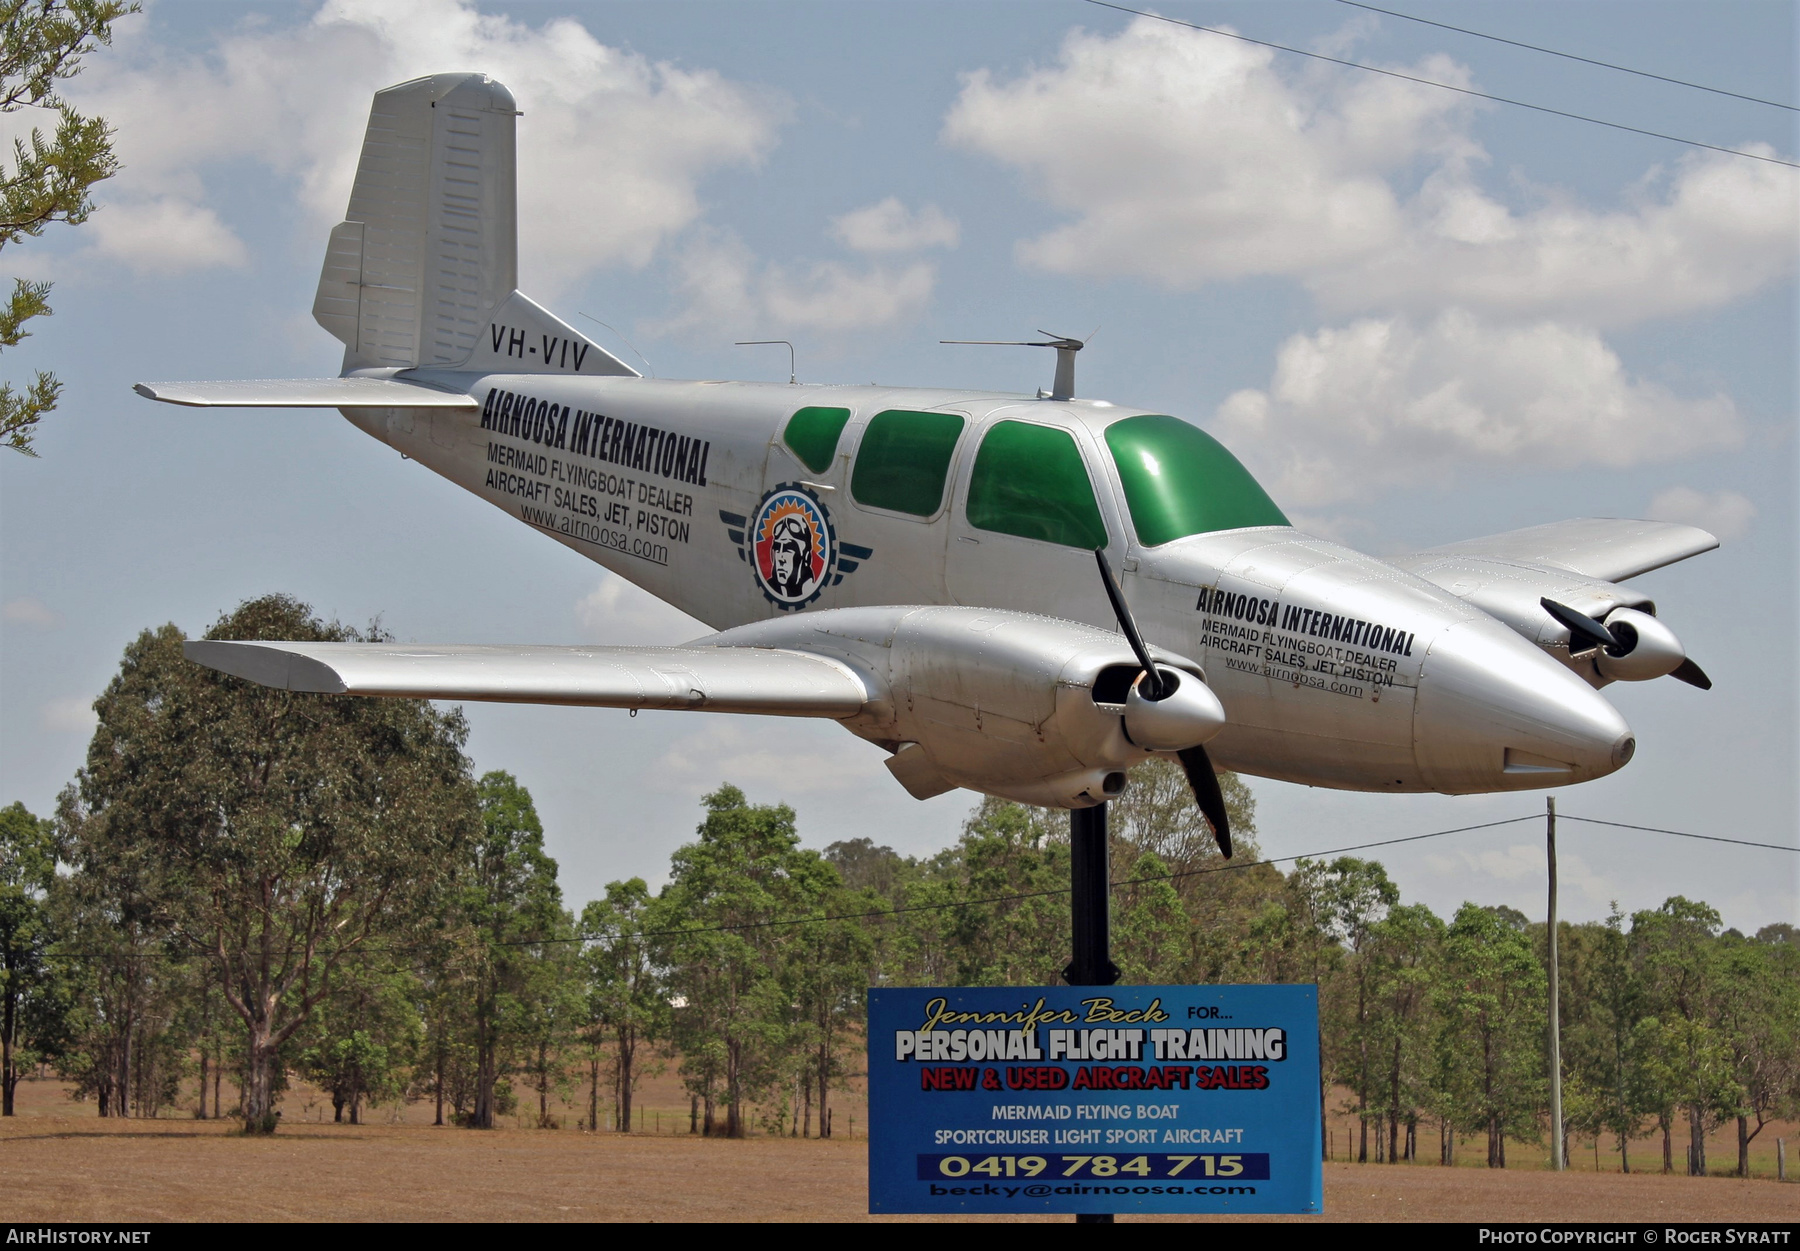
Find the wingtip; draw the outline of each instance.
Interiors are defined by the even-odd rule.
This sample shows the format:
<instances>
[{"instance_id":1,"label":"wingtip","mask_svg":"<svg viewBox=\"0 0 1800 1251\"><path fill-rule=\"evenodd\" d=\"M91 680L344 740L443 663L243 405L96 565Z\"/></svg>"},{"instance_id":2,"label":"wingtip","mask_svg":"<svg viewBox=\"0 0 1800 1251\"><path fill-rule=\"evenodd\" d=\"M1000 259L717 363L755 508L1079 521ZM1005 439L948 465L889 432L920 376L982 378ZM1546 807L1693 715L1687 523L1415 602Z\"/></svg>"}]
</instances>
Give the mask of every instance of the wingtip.
<instances>
[{"instance_id":1,"label":"wingtip","mask_svg":"<svg viewBox=\"0 0 1800 1251\"><path fill-rule=\"evenodd\" d=\"M328 665L298 652L286 649L294 645L277 642L193 640L183 643L183 655L189 661L225 674L275 689L318 694L345 694L348 689L341 676Z\"/></svg>"}]
</instances>

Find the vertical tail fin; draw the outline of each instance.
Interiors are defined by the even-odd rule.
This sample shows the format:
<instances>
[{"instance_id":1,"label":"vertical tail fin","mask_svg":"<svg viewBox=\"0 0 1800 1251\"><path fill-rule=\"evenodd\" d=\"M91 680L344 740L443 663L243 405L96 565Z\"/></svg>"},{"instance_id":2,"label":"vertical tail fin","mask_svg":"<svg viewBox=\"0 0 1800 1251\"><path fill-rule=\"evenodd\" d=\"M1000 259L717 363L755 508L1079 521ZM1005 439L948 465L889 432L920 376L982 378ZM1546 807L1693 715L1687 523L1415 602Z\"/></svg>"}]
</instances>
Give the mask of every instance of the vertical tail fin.
<instances>
[{"instance_id":1,"label":"vertical tail fin","mask_svg":"<svg viewBox=\"0 0 1800 1251\"><path fill-rule=\"evenodd\" d=\"M498 368L513 372L631 374L635 372L517 292L517 209L514 99L505 86L481 73L436 74L387 88L375 94L346 220L332 230L313 310L316 321L346 345L345 370L376 367Z\"/></svg>"}]
</instances>

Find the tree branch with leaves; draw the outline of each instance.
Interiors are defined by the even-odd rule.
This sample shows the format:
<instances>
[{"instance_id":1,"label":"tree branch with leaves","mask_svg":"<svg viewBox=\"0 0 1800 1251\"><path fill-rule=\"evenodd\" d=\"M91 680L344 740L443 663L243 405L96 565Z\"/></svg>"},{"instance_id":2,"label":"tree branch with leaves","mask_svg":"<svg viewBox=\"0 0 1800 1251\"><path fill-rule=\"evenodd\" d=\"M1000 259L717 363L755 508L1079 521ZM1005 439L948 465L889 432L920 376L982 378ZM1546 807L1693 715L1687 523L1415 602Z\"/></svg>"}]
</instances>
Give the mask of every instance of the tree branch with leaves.
<instances>
[{"instance_id":1,"label":"tree branch with leaves","mask_svg":"<svg viewBox=\"0 0 1800 1251\"><path fill-rule=\"evenodd\" d=\"M108 0L0 0L0 115L32 110L56 117L52 131L34 125L28 137L14 138L10 163L0 159L0 248L36 237L52 224L81 225L96 209L91 189L118 172L120 165L112 146L113 130L103 118L83 116L58 95L58 84L78 75L87 54L111 42L113 22L140 9L139 4ZM0 382L0 444L33 456L32 437L41 418L55 408L63 386L53 373L40 371L22 391ZM14 348L29 335L25 323L50 314L49 283L16 278L10 298L0 308L0 349Z\"/></svg>"}]
</instances>

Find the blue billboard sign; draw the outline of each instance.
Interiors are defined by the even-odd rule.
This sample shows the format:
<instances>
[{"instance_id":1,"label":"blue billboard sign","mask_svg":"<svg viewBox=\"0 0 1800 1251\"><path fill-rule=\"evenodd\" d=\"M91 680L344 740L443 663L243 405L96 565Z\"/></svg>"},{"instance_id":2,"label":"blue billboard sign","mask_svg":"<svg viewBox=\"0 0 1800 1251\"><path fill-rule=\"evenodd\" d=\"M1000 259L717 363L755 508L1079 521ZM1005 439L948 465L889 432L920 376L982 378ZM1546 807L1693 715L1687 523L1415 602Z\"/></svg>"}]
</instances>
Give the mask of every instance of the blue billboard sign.
<instances>
[{"instance_id":1,"label":"blue billboard sign","mask_svg":"<svg viewBox=\"0 0 1800 1251\"><path fill-rule=\"evenodd\" d=\"M869 1007L869 1190L871 1213L1318 1213L1322 1211L1321 1093L1317 990L1309 985L881 989L871 991Z\"/></svg>"}]
</instances>

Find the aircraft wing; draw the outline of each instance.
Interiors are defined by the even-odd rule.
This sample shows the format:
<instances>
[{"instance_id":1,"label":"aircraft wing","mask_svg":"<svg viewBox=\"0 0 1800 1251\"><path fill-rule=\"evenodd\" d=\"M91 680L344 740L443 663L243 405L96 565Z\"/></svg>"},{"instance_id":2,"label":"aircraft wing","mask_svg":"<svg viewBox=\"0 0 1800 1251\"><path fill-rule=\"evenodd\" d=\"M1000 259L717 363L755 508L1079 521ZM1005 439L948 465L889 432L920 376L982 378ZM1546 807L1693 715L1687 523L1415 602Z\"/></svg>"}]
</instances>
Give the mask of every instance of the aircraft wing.
<instances>
[{"instance_id":1,"label":"aircraft wing","mask_svg":"<svg viewBox=\"0 0 1800 1251\"><path fill-rule=\"evenodd\" d=\"M374 377L342 377L321 379L275 379L231 381L135 383L134 391L153 400L193 407L389 407L475 409L480 404L471 396L397 379Z\"/></svg>"},{"instance_id":2,"label":"aircraft wing","mask_svg":"<svg viewBox=\"0 0 1800 1251\"><path fill-rule=\"evenodd\" d=\"M184 644L185 657L207 667L277 689L314 693L657 709L681 709L841 719L860 713L872 695L850 666L805 652L749 647L628 647L520 645L422 645L375 643L191 641Z\"/></svg>"},{"instance_id":3,"label":"aircraft wing","mask_svg":"<svg viewBox=\"0 0 1800 1251\"><path fill-rule=\"evenodd\" d=\"M1420 575L1441 561L1474 558L1570 571L1601 582L1618 582L1717 548L1720 541L1707 531L1678 523L1604 518L1577 518L1445 545L1392 559L1389 563Z\"/></svg>"}]
</instances>

